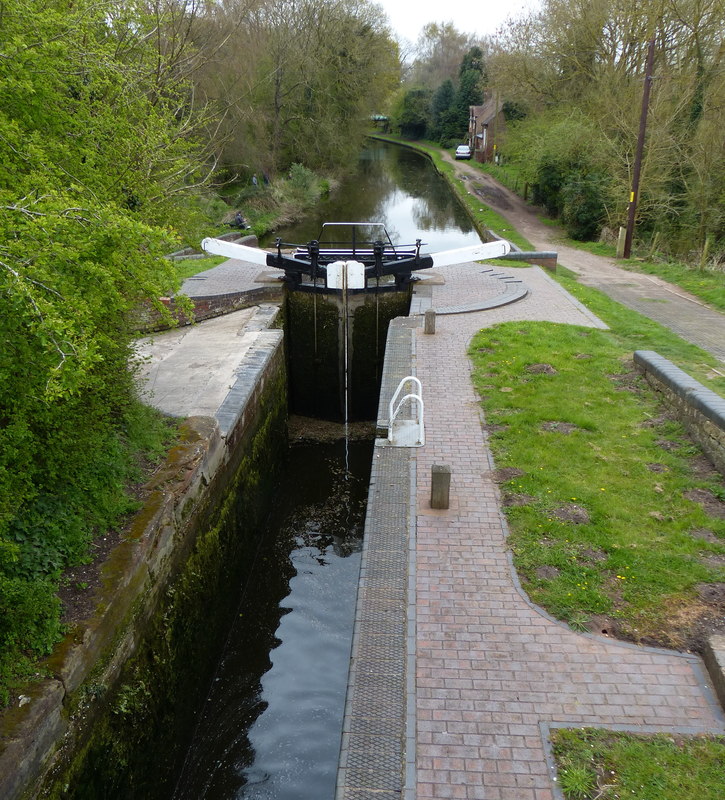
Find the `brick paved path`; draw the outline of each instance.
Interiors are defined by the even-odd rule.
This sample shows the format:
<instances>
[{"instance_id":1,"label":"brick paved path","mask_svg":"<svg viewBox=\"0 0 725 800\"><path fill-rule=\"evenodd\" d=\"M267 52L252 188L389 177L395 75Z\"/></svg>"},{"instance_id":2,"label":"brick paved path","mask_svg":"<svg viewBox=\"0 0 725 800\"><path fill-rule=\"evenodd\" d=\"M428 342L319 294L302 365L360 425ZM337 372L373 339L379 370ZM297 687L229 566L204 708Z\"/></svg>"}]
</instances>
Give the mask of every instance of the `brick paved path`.
<instances>
[{"instance_id":1,"label":"brick paved path","mask_svg":"<svg viewBox=\"0 0 725 800\"><path fill-rule=\"evenodd\" d=\"M417 798L475 798L479 800L552 800L555 796L544 749L546 725L559 723L630 726L643 730L723 731L723 716L713 704L698 658L643 648L576 633L550 619L529 604L515 583L507 555L505 522L499 507L499 495L490 475L492 464L481 424L466 351L469 340L482 326L513 319L546 320L592 326L596 321L540 270L519 271L532 292L526 300L489 312L438 317L435 336L416 331L417 376L422 380L426 412L426 446L417 451L418 497L416 607L417 618L416 691L417 739ZM447 268L455 280L434 288L433 305L451 306L469 299L479 264ZM443 462L452 466L451 509L433 512L428 507L431 464Z\"/></svg>"}]
</instances>

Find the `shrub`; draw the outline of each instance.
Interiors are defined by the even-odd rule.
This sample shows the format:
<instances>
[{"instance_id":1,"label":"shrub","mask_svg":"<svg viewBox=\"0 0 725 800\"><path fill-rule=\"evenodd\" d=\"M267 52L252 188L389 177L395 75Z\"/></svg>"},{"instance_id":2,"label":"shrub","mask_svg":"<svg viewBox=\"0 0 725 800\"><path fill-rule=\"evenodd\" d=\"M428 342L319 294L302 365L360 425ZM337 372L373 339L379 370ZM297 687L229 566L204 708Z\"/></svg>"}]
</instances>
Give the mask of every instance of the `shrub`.
<instances>
[{"instance_id":1,"label":"shrub","mask_svg":"<svg viewBox=\"0 0 725 800\"><path fill-rule=\"evenodd\" d=\"M608 183L605 177L594 173L586 175L574 173L569 176L567 181L559 193L561 205L561 218L568 233L574 239L585 241L597 238L604 222L606 214Z\"/></svg>"}]
</instances>

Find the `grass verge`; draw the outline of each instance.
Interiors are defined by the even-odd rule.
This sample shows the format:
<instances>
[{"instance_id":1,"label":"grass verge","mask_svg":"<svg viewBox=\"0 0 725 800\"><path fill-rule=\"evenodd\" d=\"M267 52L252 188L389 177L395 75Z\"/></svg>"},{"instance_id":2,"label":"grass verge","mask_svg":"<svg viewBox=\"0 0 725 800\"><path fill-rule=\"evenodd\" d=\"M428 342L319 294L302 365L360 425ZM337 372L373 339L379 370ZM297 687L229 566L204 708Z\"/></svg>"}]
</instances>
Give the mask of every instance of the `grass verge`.
<instances>
[{"instance_id":1,"label":"grass verge","mask_svg":"<svg viewBox=\"0 0 725 800\"><path fill-rule=\"evenodd\" d=\"M185 279L196 275L207 270L211 269L227 260L225 256L213 256L197 259L188 259L175 262L176 273L179 280L183 282Z\"/></svg>"},{"instance_id":2,"label":"grass verge","mask_svg":"<svg viewBox=\"0 0 725 800\"><path fill-rule=\"evenodd\" d=\"M706 378L715 360L668 330L563 276L566 287L612 327L607 331L551 323L513 322L480 331L469 349L474 363L474 383L482 398L502 486L516 568L531 599L576 629L610 633L631 640L668 646L697 648L720 621L725 595L725 489L721 477L709 469L682 429L659 405L656 396L632 370L631 353L638 348L654 349L721 393L725 393L725 378Z\"/></svg>"},{"instance_id":3,"label":"grass verge","mask_svg":"<svg viewBox=\"0 0 725 800\"><path fill-rule=\"evenodd\" d=\"M622 797L631 800L721 800L725 795L725 737L688 737L676 734L665 734L648 736L592 729L563 729L552 732L552 741L560 785L566 800L615 800Z\"/></svg>"}]
</instances>

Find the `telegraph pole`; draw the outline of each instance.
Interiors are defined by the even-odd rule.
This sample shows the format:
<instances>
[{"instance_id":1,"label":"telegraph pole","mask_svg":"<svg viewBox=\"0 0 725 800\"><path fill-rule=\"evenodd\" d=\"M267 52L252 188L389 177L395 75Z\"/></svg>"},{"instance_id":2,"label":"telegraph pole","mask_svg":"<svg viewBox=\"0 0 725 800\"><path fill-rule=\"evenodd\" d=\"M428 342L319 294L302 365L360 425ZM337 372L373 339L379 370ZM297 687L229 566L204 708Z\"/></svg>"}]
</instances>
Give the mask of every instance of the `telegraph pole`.
<instances>
[{"instance_id":1,"label":"telegraph pole","mask_svg":"<svg viewBox=\"0 0 725 800\"><path fill-rule=\"evenodd\" d=\"M649 44L645 75L638 139L633 170L632 188L629 199L628 218L623 257L630 258L638 197L642 158L643 154L648 110L653 68L655 45L655 38L653 37Z\"/></svg>"}]
</instances>

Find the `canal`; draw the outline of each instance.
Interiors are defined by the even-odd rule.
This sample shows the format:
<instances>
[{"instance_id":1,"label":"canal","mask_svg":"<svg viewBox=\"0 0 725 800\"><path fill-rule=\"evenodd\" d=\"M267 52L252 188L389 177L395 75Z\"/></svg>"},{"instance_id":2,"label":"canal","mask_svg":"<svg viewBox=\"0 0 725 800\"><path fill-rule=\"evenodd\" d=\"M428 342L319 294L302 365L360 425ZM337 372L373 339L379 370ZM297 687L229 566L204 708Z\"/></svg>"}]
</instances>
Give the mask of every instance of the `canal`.
<instances>
[{"instance_id":1,"label":"canal","mask_svg":"<svg viewBox=\"0 0 725 800\"><path fill-rule=\"evenodd\" d=\"M237 609L210 687L203 689L193 729L180 737L192 744L175 764L175 786L168 786L156 800L331 800L334 796L350 655L372 442L339 442L333 444L290 448L288 464L270 516L255 552L247 554L254 562L239 596L228 599ZM317 237L323 221L383 221L394 243L411 243L420 237L428 253L477 243L481 241L462 206L427 158L409 149L373 140L361 155L358 169L303 222L276 232L286 242L304 242Z\"/></svg>"},{"instance_id":2,"label":"canal","mask_svg":"<svg viewBox=\"0 0 725 800\"><path fill-rule=\"evenodd\" d=\"M243 800L330 800L334 795L362 542L362 534L373 442L340 442L334 444L291 447L285 475L276 492L276 501L255 555L251 575L236 602L237 612L206 699L198 714L196 728L172 795L175 800Z\"/></svg>"},{"instance_id":3,"label":"canal","mask_svg":"<svg viewBox=\"0 0 725 800\"><path fill-rule=\"evenodd\" d=\"M270 246L278 235L285 242L303 243L318 237L323 222L340 221L383 222L394 244L411 244L419 237L424 245L421 251L432 252L477 244L481 241L465 209L427 157L411 149L377 140L370 140L362 152L355 172L349 176L302 221L274 232L262 242L262 246Z\"/></svg>"}]
</instances>

